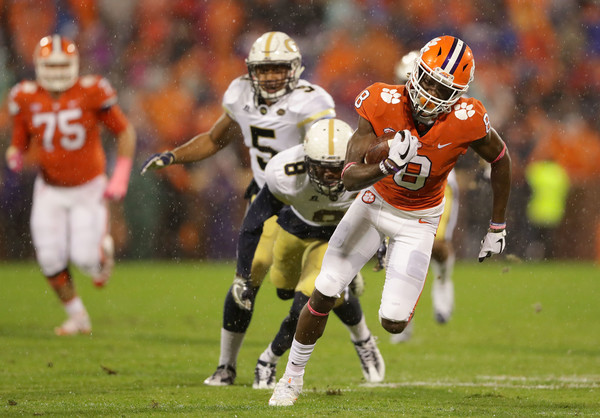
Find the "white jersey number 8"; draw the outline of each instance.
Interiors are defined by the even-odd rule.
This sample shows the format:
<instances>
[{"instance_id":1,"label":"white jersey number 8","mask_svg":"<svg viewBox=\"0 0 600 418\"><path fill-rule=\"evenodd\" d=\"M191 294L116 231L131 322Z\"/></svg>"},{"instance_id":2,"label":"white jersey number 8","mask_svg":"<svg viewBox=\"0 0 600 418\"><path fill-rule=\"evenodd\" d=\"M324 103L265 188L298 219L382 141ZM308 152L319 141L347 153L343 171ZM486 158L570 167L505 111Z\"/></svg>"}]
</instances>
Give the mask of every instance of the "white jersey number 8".
<instances>
[{"instance_id":1,"label":"white jersey number 8","mask_svg":"<svg viewBox=\"0 0 600 418\"><path fill-rule=\"evenodd\" d=\"M430 174L431 168L431 161L425 156L416 155L408 164L405 170L395 174L393 178L396 184L407 189L415 191L420 189L424 186L426 181Z\"/></svg>"}]
</instances>

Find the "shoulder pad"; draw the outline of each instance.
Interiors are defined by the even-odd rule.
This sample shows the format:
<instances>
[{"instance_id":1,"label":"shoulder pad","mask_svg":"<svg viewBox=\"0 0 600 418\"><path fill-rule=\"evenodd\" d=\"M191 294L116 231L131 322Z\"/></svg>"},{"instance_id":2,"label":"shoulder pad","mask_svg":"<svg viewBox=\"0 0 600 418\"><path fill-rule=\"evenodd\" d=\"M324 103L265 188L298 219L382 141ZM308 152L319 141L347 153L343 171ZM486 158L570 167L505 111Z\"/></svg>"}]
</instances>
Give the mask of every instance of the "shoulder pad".
<instances>
[{"instance_id":1,"label":"shoulder pad","mask_svg":"<svg viewBox=\"0 0 600 418\"><path fill-rule=\"evenodd\" d=\"M37 92L38 86L36 82L28 80L19 83L12 88L10 93L12 97L15 97L20 93L28 95L33 94Z\"/></svg>"},{"instance_id":2,"label":"shoulder pad","mask_svg":"<svg viewBox=\"0 0 600 418\"><path fill-rule=\"evenodd\" d=\"M490 124L489 117L485 108L479 100L472 98L462 98L453 106L451 116L460 122L463 130L464 128L467 132L472 131L476 140L486 135L490 129Z\"/></svg>"},{"instance_id":3,"label":"shoulder pad","mask_svg":"<svg viewBox=\"0 0 600 418\"><path fill-rule=\"evenodd\" d=\"M16 84L10 91L8 102L8 109L10 115L16 115L20 110L23 104L22 102L28 101L38 90L38 86L36 82L27 80Z\"/></svg>"},{"instance_id":4,"label":"shoulder pad","mask_svg":"<svg viewBox=\"0 0 600 418\"><path fill-rule=\"evenodd\" d=\"M222 105L228 108L234 103L238 101L246 89L252 89L251 84L248 76L241 76L234 79L229 85L223 96Z\"/></svg>"},{"instance_id":5,"label":"shoulder pad","mask_svg":"<svg viewBox=\"0 0 600 418\"><path fill-rule=\"evenodd\" d=\"M97 84L100 81L101 77L94 75L87 75L80 77L79 80L80 85L84 88L90 88Z\"/></svg>"},{"instance_id":6,"label":"shoulder pad","mask_svg":"<svg viewBox=\"0 0 600 418\"><path fill-rule=\"evenodd\" d=\"M325 111L332 117L335 117L335 102L331 95L324 89L317 85L301 80L305 82L299 84L292 93L289 99L289 105L292 110L298 113L310 116L321 114Z\"/></svg>"}]
</instances>

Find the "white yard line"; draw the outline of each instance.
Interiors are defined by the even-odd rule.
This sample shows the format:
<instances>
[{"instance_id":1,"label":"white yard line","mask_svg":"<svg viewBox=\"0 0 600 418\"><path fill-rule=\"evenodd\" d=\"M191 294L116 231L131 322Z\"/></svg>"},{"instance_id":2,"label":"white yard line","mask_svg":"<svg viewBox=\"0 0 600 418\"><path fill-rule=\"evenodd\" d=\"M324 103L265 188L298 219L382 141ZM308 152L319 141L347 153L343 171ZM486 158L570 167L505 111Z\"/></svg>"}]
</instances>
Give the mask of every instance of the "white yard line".
<instances>
[{"instance_id":1,"label":"white yard line","mask_svg":"<svg viewBox=\"0 0 600 418\"><path fill-rule=\"evenodd\" d=\"M600 388L600 376L596 375L586 376L551 376L541 377L511 376L502 375L498 376L476 376L474 380L470 382L446 380L418 381L410 381L383 383L375 384L369 383L361 384L361 386L370 387L390 387L388 388L417 386L424 387L441 387L445 388L462 387L514 388L517 389L536 389L553 390L569 388L578 389L595 389Z\"/></svg>"}]
</instances>

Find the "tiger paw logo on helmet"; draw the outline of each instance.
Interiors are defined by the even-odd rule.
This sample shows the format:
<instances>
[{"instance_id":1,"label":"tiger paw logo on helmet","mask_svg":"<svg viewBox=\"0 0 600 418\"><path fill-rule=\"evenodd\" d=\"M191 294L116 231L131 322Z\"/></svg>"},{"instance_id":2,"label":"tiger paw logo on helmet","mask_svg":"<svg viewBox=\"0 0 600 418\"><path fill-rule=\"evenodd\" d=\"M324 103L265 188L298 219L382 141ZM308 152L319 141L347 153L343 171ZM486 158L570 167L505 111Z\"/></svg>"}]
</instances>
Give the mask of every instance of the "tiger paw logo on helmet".
<instances>
[{"instance_id":1,"label":"tiger paw logo on helmet","mask_svg":"<svg viewBox=\"0 0 600 418\"><path fill-rule=\"evenodd\" d=\"M383 101L387 103L396 104L400 102L400 97L401 97L400 93L398 93L397 89L393 89L383 88L381 93L380 95Z\"/></svg>"},{"instance_id":2,"label":"tiger paw logo on helmet","mask_svg":"<svg viewBox=\"0 0 600 418\"><path fill-rule=\"evenodd\" d=\"M471 117L476 113L473 109L473 105L472 104L460 103L461 104L456 104L454 107L455 112L454 113L457 118L461 120L465 120Z\"/></svg>"},{"instance_id":3,"label":"tiger paw logo on helmet","mask_svg":"<svg viewBox=\"0 0 600 418\"><path fill-rule=\"evenodd\" d=\"M440 37L436 37L427 43L421 50L421 52L424 52L429 51L430 48L438 44L441 40L441 38Z\"/></svg>"}]
</instances>

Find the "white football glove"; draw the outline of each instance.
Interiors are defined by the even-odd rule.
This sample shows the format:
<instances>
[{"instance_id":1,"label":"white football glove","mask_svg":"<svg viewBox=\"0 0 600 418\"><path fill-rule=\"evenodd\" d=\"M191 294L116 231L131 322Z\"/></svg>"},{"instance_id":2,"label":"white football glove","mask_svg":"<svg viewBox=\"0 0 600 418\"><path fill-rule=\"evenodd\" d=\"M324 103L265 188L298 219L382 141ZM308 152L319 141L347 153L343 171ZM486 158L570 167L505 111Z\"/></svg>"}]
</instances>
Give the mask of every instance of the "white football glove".
<instances>
[{"instance_id":1,"label":"white football glove","mask_svg":"<svg viewBox=\"0 0 600 418\"><path fill-rule=\"evenodd\" d=\"M393 171L397 172L406 166L410 160L416 156L418 148L419 139L415 136L411 134L410 130L404 130L396 133L392 141L388 155L388 159L392 161L399 169Z\"/></svg>"},{"instance_id":2,"label":"white football glove","mask_svg":"<svg viewBox=\"0 0 600 418\"><path fill-rule=\"evenodd\" d=\"M232 295L236 304L242 309L248 311L252 310L253 300L254 300L253 295L254 291L250 284L250 280L237 275L236 275L233 282L232 289Z\"/></svg>"},{"instance_id":3,"label":"white football glove","mask_svg":"<svg viewBox=\"0 0 600 418\"><path fill-rule=\"evenodd\" d=\"M167 152L155 154L150 157L144 164L141 170L141 176L148 170L153 170L162 168L172 164L174 162L175 158L172 152L168 151Z\"/></svg>"},{"instance_id":4,"label":"white football glove","mask_svg":"<svg viewBox=\"0 0 600 418\"><path fill-rule=\"evenodd\" d=\"M481 248L479 254L479 262L483 262L485 258L491 257L494 254L499 254L503 252L506 244L505 240L506 232L507 231L503 230L498 232L488 232L485 236L481 243Z\"/></svg>"}]
</instances>

